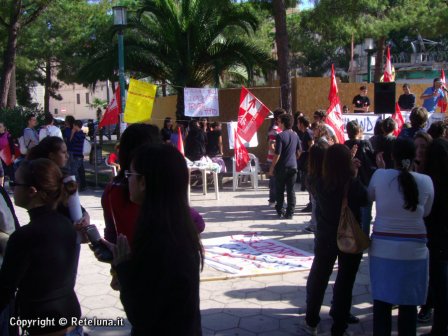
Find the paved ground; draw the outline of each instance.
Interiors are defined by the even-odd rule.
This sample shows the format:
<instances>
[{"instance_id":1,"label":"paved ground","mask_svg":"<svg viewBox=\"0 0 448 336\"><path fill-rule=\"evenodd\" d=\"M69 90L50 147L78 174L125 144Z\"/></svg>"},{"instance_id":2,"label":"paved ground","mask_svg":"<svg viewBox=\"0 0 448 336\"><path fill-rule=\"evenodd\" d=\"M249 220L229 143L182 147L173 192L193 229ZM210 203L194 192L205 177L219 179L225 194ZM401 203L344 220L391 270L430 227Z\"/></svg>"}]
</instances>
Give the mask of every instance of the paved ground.
<instances>
[{"instance_id":1,"label":"paved ground","mask_svg":"<svg viewBox=\"0 0 448 336\"><path fill-rule=\"evenodd\" d=\"M262 276L215 281L212 279L222 274L206 266L201 277L201 300L202 322L204 335L233 335L237 336L264 335L280 336L287 335L299 335L298 326L302 319L305 305L307 271L271 276ZM207 226L201 238L218 237L244 233L255 232L298 248L312 252L313 244L313 235L304 233L305 222L309 220L309 216L298 213L293 220L278 219L274 209L267 207L267 181L261 181L259 190L253 191L247 183L236 192L231 191L231 187L225 186L219 201L213 199L215 194L211 191L207 196L203 196L200 189L192 189L192 205L204 216ZM97 261L87 246L82 246L76 290L82 307L82 314L88 318L126 318L119 299L119 295L109 287L109 266ZM348 331L355 335L372 335L372 315L367 256L365 256L361 264L353 292L353 304L352 313L361 318L361 323L349 327ZM92 223L96 224L101 230L104 226L100 201L101 189L82 192L81 201L90 214ZM328 335L331 325L328 313L335 273L333 274L325 298L321 314L322 321L319 326L319 334ZM86 328L90 336L115 336L128 335L130 330L129 323L124 319L125 327L108 327ZM302 209L307 202L307 196L302 192L297 192L297 209ZM19 219L22 224L27 223L29 215L22 209L17 209ZM429 326L419 327L419 333L428 332Z\"/></svg>"}]
</instances>

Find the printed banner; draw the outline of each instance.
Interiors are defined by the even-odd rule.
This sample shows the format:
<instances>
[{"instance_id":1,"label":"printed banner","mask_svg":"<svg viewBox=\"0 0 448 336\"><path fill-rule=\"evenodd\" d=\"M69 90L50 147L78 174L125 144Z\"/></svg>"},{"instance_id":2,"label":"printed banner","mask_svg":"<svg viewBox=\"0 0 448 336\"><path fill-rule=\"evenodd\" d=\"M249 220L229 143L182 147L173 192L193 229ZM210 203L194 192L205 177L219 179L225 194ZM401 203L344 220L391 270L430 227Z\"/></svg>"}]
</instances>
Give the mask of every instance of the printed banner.
<instances>
[{"instance_id":1,"label":"printed banner","mask_svg":"<svg viewBox=\"0 0 448 336\"><path fill-rule=\"evenodd\" d=\"M241 90L240 100L240 104L238 116L238 133L244 141L250 142L250 141L267 116L269 115L270 110L262 103L251 93L243 86Z\"/></svg>"},{"instance_id":2,"label":"printed banner","mask_svg":"<svg viewBox=\"0 0 448 336\"><path fill-rule=\"evenodd\" d=\"M219 110L218 89L214 88L184 88L184 102L185 116L196 117L214 117L219 116Z\"/></svg>"},{"instance_id":3,"label":"printed banner","mask_svg":"<svg viewBox=\"0 0 448 336\"><path fill-rule=\"evenodd\" d=\"M229 140L229 148L232 149L234 148L234 143L235 131L236 133L238 123L236 122L229 122L227 125L228 136ZM241 141L242 139L242 144L247 148L252 147L256 147L258 146L258 142L257 131L253 136L251 140L248 142L243 139L240 137Z\"/></svg>"},{"instance_id":4,"label":"printed banner","mask_svg":"<svg viewBox=\"0 0 448 336\"><path fill-rule=\"evenodd\" d=\"M157 86L152 84L136 80L131 78L130 82L127 96L124 117L124 122L129 123L137 123L147 121L151 119L152 112L156 93Z\"/></svg>"},{"instance_id":5,"label":"printed banner","mask_svg":"<svg viewBox=\"0 0 448 336\"><path fill-rule=\"evenodd\" d=\"M314 255L310 253L287 245L272 239L267 239L256 234L250 234L246 235L239 235L207 239L203 239L202 243L205 249L205 262L210 266L220 271L238 275L251 275L300 271L310 269L313 261Z\"/></svg>"}]
</instances>

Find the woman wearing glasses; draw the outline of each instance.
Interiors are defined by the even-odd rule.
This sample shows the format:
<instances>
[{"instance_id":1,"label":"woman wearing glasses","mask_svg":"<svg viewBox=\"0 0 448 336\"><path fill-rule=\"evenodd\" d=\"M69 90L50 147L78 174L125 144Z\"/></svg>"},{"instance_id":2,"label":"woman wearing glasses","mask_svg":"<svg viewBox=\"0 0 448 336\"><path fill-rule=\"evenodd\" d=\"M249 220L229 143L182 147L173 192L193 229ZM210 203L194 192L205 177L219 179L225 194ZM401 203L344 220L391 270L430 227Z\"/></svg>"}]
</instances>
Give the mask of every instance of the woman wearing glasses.
<instances>
[{"instance_id":1,"label":"woman wearing glasses","mask_svg":"<svg viewBox=\"0 0 448 336\"><path fill-rule=\"evenodd\" d=\"M75 282L75 275L74 270L78 261L77 236L74 226L68 218L55 210L58 203L68 195L62 182L63 176L58 166L48 159L38 159L33 161L24 161L16 172L15 181L11 184L14 188L14 198L15 204L28 210L30 217L30 223L19 228L10 236L0 274L0 312L4 309L17 291L16 300L20 319L32 320L36 321L48 318L51 322L42 327L36 324L24 329L31 335L82 335L82 331L69 323L72 317L80 318L81 313L79 303L74 290ZM67 318L68 324L62 323L63 318Z\"/></svg>"},{"instance_id":2,"label":"woman wearing glasses","mask_svg":"<svg viewBox=\"0 0 448 336\"><path fill-rule=\"evenodd\" d=\"M131 248L125 236L118 235L117 245L113 247L114 257L113 264L120 283L121 299L128 318L133 327L132 335L182 335L186 336L201 335L201 328L199 304L199 279L200 267L203 262L203 250L194 224L190 215L187 196L188 172L185 159L175 147L164 145L145 145L138 149L127 172L130 200L141 207Z\"/></svg>"}]
</instances>

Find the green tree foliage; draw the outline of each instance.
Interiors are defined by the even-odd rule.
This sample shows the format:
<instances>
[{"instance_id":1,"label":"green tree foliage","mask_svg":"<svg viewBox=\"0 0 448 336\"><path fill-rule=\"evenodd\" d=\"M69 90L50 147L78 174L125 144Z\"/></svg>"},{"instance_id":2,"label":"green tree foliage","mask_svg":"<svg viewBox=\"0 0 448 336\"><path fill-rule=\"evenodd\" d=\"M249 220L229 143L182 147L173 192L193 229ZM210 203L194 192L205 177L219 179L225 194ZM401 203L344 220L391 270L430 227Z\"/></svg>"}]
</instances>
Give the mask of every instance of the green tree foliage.
<instances>
[{"instance_id":1,"label":"green tree foliage","mask_svg":"<svg viewBox=\"0 0 448 336\"><path fill-rule=\"evenodd\" d=\"M0 114L0 122L4 123L4 124L15 139L23 135L23 131L26 126L26 118L28 114L32 113L36 114L39 124L43 124L43 115L42 111L36 111L33 109L28 109L20 107L13 108L7 108L1 109Z\"/></svg>"},{"instance_id":2,"label":"green tree foliage","mask_svg":"<svg viewBox=\"0 0 448 336\"><path fill-rule=\"evenodd\" d=\"M271 65L269 57L266 53L247 41L234 37L225 36L226 29L233 27L239 27L247 34L251 34L258 26L258 19L244 6L237 6L228 0L142 0L136 15L130 17L128 26L125 31L125 68L129 71L136 72L149 76L158 82L164 80L176 90L178 95L177 114L179 118L183 117L183 87L202 87L208 85L218 86L221 73L236 66L243 66L251 78L256 65L264 67ZM110 71L116 68L116 49L108 46L95 55L90 63L82 68L78 75L92 81L99 77L98 70L106 68Z\"/></svg>"}]
</instances>

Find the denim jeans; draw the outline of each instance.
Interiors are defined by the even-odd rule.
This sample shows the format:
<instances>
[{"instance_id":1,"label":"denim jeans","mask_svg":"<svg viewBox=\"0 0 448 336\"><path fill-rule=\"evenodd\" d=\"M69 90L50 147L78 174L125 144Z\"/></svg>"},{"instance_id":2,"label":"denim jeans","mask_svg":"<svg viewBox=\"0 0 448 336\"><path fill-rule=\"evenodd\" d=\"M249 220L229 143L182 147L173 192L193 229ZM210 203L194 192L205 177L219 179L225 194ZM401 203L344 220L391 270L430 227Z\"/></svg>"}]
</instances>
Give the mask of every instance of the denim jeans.
<instances>
[{"instance_id":1,"label":"denim jeans","mask_svg":"<svg viewBox=\"0 0 448 336\"><path fill-rule=\"evenodd\" d=\"M433 322L432 326L431 333L438 336L448 335L448 260L446 260L435 258L430 258L430 284L432 291L432 301L434 308ZM431 257L431 250L430 255Z\"/></svg>"},{"instance_id":2,"label":"denim jeans","mask_svg":"<svg viewBox=\"0 0 448 336\"><path fill-rule=\"evenodd\" d=\"M374 299L373 310L373 336L387 336L391 335L392 327L392 304ZM417 306L405 305L399 305L398 310L398 336L415 336L417 328Z\"/></svg>"},{"instance_id":3,"label":"denim jeans","mask_svg":"<svg viewBox=\"0 0 448 336\"><path fill-rule=\"evenodd\" d=\"M326 242L320 242L316 238L315 251L315 255L307 282L306 290L307 294L306 303L307 303L306 314L306 321L309 326L315 327L320 321L319 315L330 276L331 276L336 259L338 257L338 271L333 290L333 299L332 310L333 324L331 330L332 335L338 336L343 334L347 328L347 317L350 312L352 297L352 291L356 276L362 256L362 254L347 254L340 251L336 246Z\"/></svg>"},{"instance_id":4,"label":"denim jeans","mask_svg":"<svg viewBox=\"0 0 448 336\"><path fill-rule=\"evenodd\" d=\"M79 188L81 188L85 187L85 174L83 164L83 157L74 157L71 152L69 158L69 164L70 174L74 176L75 176ZM84 172L84 176L82 176L83 174Z\"/></svg>"},{"instance_id":5,"label":"denim jeans","mask_svg":"<svg viewBox=\"0 0 448 336\"><path fill-rule=\"evenodd\" d=\"M286 188L287 198L287 202L286 215L293 215L296 203L296 198L294 189L294 185L296 180L297 173L297 169L291 168L283 168L275 171L276 202L276 209L278 213L281 213L283 207L284 199L284 193Z\"/></svg>"}]
</instances>

